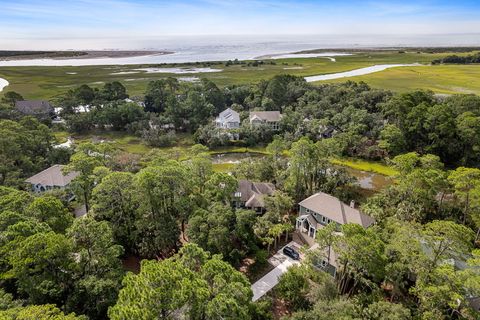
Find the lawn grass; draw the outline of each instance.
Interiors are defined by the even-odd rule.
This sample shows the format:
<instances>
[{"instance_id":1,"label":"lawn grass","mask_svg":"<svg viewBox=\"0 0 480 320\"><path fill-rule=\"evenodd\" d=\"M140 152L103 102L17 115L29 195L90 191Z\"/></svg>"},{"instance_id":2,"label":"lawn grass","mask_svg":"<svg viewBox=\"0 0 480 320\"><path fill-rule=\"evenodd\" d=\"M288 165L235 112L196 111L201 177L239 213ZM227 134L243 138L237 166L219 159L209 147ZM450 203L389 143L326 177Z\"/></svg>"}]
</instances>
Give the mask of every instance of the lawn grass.
<instances>
[{"instance_id":1,"label":"lawn grass","mask_svg":"<svg viewBox=\"0 0 480 320\"><path fill-rule=\"evenodd\" d=\"M234 163L216 163L212 165L214 172L225 173L230 172L234 169L235 165Z\"/></svg>"},{"instance_id":2,"label":"lawn grass","mask_svg":"<svg viewBox=\"0 0 480 320\"><path fill-rule=\"evenodd\" d=\"M120 72L125 72L144 67L151 67L152 65L131 65L127 66L37 67L0 67L0 77L7 79L11 83L4 91L16 91L28 99L41 99L54 100L62 95L67 91L83 84L87 84L93 87L101 87L105 82L118 81L123 82L131 96L142 96L149 81L169 77L183 78L187 75L138 72L130 74L114 74ZM222 63L213 64L209 67L222 69L222 72L210 73L189 74L188 76L203 77L210 79L221 87L236 84L249 84L269 79L278 74L291 74L299 76L308 76L346 71L378 64L418 63L429 64L432 60L443 57L450 53L431 54L427 53L399 53L394 51L358 53L351 56L344 56L336 57L336 63L324 58L296 58L275 60L275 66L268 63L257 67L242 65L234 65L227 67ZM465 92L480 92L478 84L480 77L480 66L468 65L418 67L393 69L365 76L334 80L330 82L341 82L349 80L363 80L376 87L401 91L411 90L417 88L428 88L440 93ZM171 64L169 66L199 66L203 65ZM289 69L293 67L301 69Z\"/></svg>"},{"instance_id":3,"label":"lawn grass","mask_svg":"<svg viewBox=\"0 0 480 320\"><path fill-rule=\"evenodd\" d=\"M380 162L376 162L358 159L348 158L340 158L338 159L331 159L331 163L338 165L352 168L357 170L376 173L387 176L394 176L399 173L393 168L387 165Z\"/></svg>"},{"instance_id":4,"label":"lawn grass","mask_svg":"<svg viewBox=\"0 0 480 320\"><path fill-rule=\"evenodd\" d=\"M269 153L266 151L266 147L257 146L253 147L237 147L231 146L233 147L224 147L211 149L209 152L212 155L227 153L256 153L263 154L267 155Z\"/></svg>"},{"instance_id":5,"label":"lawn grass","mask_svg":"<svg viewBox=\"0 0 480 320\"><path fill-rule=\"evenodd\" d=\"M94 130L86 134L71 134L65 131L57 131L53 133L59 143L65 142L70 135L78 145L78 143L90 142L94 140L105 140L113 143L119 150L130 153L143 155L149 152L155 148L146 144L138 137L123 131L116 131ZM178 139L176 145L172 147L156 148L168 152L176 152L180 151L184 153L194 144L193 135L180 133L181 134L177 134Z\"/></svg>"},{"instance_id":6,"label":"lawn grass","mask_svg":"<svg viewBox=\"0 0 480 320\"><path fill-rule=\"evenodd\" d=\"M99 140L104 140L112 142L119 150L135 154L145 154L149 152L152 148L144 143L141 139L137 137L125 132L115 131L94 131L90 133L78 135L79 134L72 135L72 136L76 143L92 142L92 139Z\"/></svg>"}]
</instances>

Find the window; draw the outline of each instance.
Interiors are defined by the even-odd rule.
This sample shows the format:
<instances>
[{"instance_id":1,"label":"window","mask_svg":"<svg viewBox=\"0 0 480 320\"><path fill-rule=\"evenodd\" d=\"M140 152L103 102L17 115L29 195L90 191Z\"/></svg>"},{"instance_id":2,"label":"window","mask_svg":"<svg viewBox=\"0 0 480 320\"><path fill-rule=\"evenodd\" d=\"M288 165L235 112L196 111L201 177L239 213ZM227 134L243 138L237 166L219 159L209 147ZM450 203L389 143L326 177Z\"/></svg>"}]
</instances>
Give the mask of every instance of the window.
<instances>
[{"instance_id":1,"label":"window","mask_svg":"<svg viewBox=\"0 0 480 320\"><path fill-rule=\"evenodd\" d=\"M234 194L235 197L240 198L242 194L240 193L242 192L235 192L235 196Z\"/></svg>"},{"instance_id":2,"label":"window","mask_svg":"<svg viewBox=\"0 0 480 320\"><path fill-rule=\"evenodd\" d=\"M327 223L327 219L328 220L326 217L322 216L322 221L323 223Z\"/></svg>"},{"instance_id":3,"label":"window","mask_svg":"<svg viewBox=\"0 0 480 320\"><path fill-rule=\"evenodd\" d=\"M306 209L306 213L310 213L310 209Z\"/></svg>"},{"instance_id":4,"label":"window","mask_svg":"<svg viewBox=\"0 0 480 320\"><path fill-rule=\"evenodd\" d=\"M326 267L328 264L328 262L324 260L323 259L321 263L322 267Z\"/></svg>"}]
</instances>

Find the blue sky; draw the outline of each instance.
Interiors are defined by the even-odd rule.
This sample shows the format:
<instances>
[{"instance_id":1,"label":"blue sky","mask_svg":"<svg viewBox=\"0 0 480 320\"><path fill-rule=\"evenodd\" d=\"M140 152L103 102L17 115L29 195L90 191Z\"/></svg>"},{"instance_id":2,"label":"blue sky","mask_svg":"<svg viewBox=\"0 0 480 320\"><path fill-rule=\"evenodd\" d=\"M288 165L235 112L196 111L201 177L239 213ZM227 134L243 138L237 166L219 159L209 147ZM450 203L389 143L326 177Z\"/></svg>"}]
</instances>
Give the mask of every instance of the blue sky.
<instances>
[{"instance_id":1,"label":"blue sky","mask_svg":"<svg viewBox=\"0 0 480 320\"><path fill-rule=\"evenodd\" d=\"M480 1L466 0L448 1L440 0L368 1L346 0L342 1L284 0L273 1L249 0L182 0L178 1L132 0L53 0L49 1L31 0L0 0L0 48L17 48L47 41L60 42L65 39L69 45L73 41L94 46L101 39L113 39L148 38L177 35L254 34L260 35L283 34L417 34L471 33L480 30Z\"/></svg>"}]
</instances>

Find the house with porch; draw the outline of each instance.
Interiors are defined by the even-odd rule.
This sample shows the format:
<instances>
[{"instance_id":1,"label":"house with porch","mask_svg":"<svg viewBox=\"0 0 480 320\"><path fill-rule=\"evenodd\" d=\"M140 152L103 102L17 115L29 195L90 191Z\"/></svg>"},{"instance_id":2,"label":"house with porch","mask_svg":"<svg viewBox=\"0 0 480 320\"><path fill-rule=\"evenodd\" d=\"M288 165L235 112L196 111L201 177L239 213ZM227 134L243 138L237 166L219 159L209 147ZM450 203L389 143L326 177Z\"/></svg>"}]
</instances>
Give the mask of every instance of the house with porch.
<instances>
[{"instance_id":1,"label":"house with porch","mask_svg":"<svg viewBox=\"0 0 480 320\"><path fill-rule=\"evenodd\" d=\"M233 206L236 208L244 208L253 210L260 214L265 212L265 205L264 198L268 196L272 196L275 191L275 187L272 183L257 182L253 182L246 180L240 180L236 191L233 196Z\"/></svg>"},{"instance_id":2,"label":"house with porch","mask_svg":"<svg viewBox=\"0 0 480 320\"><path fill-rule=\"evenodd\" d=\"M279 123L282 117L281 113L278 111L251 111L249 117L249 121L251 126L260 126L265 124L269 126L273 130L278 130L279 128Z\"/></svg>"},{"instance_id":3,"label":"house with porch","mask_svg":"<svg viewBox=\"0 0 480 320\"><path fill-rule=\"evenodd\" d=\"M77 172L72 172L65 174L62 170L64 166L56 164L44 170L25 180L27 183L31 185L32 191L39 193L43 192L57 188L62 189L67 187L73 179L77 177L80 174Z\"/></svg>"},{"instance_id":4,"label":"house with porch","mask_svg":"<svg viewBox=\"0 0 480 320\"><path fill-rule=\"evenodd\" d=\"M335 223L340 234L342 224L355 223L367 228L374 223L374 219L362 213L354 207L353 200L349 206L333 196L322 192L319 192L307 198L299 203L299 215L296 220L296 230L302 239L311 246L316 245L315 240L317 230L331 223ZM314 265L334 275L336 271L336 256L332 248L328 248L319 256L323 257Z\"/></svg>"}]
</instances>

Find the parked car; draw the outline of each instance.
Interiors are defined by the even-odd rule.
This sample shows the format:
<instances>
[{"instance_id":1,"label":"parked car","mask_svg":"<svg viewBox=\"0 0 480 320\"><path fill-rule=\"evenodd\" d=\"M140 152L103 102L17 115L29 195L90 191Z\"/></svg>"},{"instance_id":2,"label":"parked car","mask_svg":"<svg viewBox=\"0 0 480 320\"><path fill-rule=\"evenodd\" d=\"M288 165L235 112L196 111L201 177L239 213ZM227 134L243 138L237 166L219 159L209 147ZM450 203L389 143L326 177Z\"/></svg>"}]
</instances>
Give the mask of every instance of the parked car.
<instances>
[{"instance_id":1,"label":"parked car","mask_svg":"<svg viewBox=\"0 0 480 320\"><path fill-rule=\"evenodd\" d=\"M285 248L284 246L283 252L285 255L295 260L299 260L300 258L300 256L298 252L294 249L288 246L286 246Z\"/></svg>"}]
</instances>

